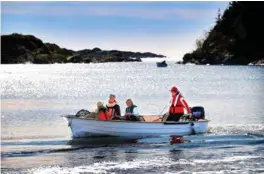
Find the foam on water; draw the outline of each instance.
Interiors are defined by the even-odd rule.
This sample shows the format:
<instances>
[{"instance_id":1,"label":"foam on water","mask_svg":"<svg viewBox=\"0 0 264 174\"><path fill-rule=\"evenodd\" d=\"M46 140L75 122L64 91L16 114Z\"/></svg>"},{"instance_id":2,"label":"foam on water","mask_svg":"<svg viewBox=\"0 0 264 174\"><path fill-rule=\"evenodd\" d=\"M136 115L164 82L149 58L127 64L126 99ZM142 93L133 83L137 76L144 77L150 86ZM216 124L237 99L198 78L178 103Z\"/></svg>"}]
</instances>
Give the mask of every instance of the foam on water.
<instances>
[{"instance_id":1,"label":"foam on water","mask_svg":"<svg viewBox=\"0 0 264 174\"><path fill-rule=\"evenodd\" d=\"M58 173L62 174L71 173L108 173L114 171L129 171L129 169L137 170L140 174L141 172L149 168L162 168L166 169L172 166L179 166L187 168L196 168L202 164L211 165L215 165L223 163L228 164L236 162L244 163L251 159L263 159L263 157L257 156L236 156L234 157L228 157L221 159L200 160L198 159L189 160L185 159L180 159L177 161L173 161L170 159L164 157L147 159L143 160L139 160L126 162L105 162L95 163L91 165L83 166L79 166L71 168L66 167L52 166L47 167L43 168L37 168L29 170L30 173L40 174L53 173ZM211 172L227 172L229 170L215 171L217 170ZM232 172L238 173L242 171L238 169L236 171L232 170ZM211 171L202 171L200 173L207 172ZM182 171L178 173L186 172L187 171ZM244 170L243 170L243 172L249 172ZM257 169L260 170L262 169Z\"/></svg>"},{"instance_id":2,"label":"foam on water","mask_svg":"<svg viewBox=\"0 0 264 174\"><path fill-rule=\"evenodd\" d=\"M208 164L209 163L213 164L218 163L224 163L222 162L226 163L231 162L244 161L248 159L253 159L264 158L261 156L233 156L231 157L226 157L222 159L206 160L194 160L193 162L197 164L204 163Z\"/></svg>"},{"instance_id":3,"label":"foam on water","mask_svg":"<svg viewBox=\"0 0 264 174\"><path fill-rule=\"evenodd\" d=\"M208 132L212 134L218 135L229 134L244 134L258 132L264 132L264 124L213 124L209 124L209 128Z\"/></svg>"}]
</instances>

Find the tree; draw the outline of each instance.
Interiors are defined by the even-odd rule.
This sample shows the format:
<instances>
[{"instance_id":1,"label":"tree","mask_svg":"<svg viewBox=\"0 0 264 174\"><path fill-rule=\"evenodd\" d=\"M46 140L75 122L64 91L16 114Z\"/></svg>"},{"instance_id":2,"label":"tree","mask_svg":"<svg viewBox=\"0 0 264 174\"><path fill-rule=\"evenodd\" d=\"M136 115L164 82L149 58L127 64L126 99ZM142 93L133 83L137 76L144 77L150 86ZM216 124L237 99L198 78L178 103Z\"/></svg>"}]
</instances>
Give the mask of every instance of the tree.
<instances>
[{"instance_id":1,"label":"tree","mask_svg":"<svg viewBox=\"0 0 264 174\"><path fill-rule=\"evenodd\" d=\"M219 24L221 20L221 12L219 7L217 14L216 20L216 24Z\"/></svg>"},{"instance_id":2,"label":"tree","mask_svg":"<svg viewBox=\"0 0 264 174\"><path fill-rule=\"evenodd\" d=\"M196 48L197 50L201 50L203 46L204 40L205 39L196 39Z\"/></svg>"},{"instance_id":3,"label":"tree","mask_svg":"<svg viewBox=\"0 0 264 174\"><path fill-rule=\"evenodd\" d=\"M196 40L196 49L199 50L203 49L205 40L208 38L208 32L205 31L201 38L197 39Z\"/></svg>"}]
</instances>

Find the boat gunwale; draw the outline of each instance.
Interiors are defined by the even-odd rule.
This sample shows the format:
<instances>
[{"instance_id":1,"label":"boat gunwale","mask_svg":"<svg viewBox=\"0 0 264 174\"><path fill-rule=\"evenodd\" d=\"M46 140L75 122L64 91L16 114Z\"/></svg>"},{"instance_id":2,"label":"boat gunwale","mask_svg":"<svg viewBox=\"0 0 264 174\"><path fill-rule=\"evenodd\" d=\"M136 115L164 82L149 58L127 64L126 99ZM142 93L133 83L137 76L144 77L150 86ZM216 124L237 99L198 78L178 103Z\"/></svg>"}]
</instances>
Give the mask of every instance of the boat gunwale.
<instances>
[{"instance_id":1,"label":"boat gunwale","mask_svg":"<svg viewBox=\"0 0 264 174\"><path fill-rule=\"evenodd\" d=\"M158 124L156 123L162 124L166 124L170 125L175 124L182 124L197 123L201 123L208 122L206 123L210 122L210 120L206 120L194 121L176 122L174 121L158 122L153 122L139 121L135 121L119 120L99 120L88 118L77 117L74 115L62 115L64 116L60 116L62 117L74 119L87 120L91 121L106 122L113 122L117 123L115 122L130 123L150 123L154 124L152 123ZM158 116L157 114L156 116Z\"/></svg>"}]
</instances>

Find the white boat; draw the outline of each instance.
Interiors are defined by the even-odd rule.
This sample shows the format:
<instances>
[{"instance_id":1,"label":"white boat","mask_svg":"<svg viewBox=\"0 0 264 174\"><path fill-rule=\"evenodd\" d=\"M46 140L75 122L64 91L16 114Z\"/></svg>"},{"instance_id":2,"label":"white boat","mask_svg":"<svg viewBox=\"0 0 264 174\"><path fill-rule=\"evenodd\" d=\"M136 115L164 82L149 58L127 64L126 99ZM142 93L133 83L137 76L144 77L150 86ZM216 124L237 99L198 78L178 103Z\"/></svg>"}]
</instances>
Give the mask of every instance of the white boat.
<instances>
[{"instance_id":1,"label":"white boat","mask_svg":"<svg viewBox=\"0 0 264 174\"><path fill-rule=\"evenodd\" d=\"M77 117L74 115L66 115L68 116L63 116L67 121L72 133L72 137L74 138L94 136L114 136L132 138L154 137L163 135L174 136L181 136L206 133L208 128L208 124L209 120L189 121L183 121L177 122L173 121L161 122L161 116L143 116L145 121L132 121L116 120L104 121L92 119L82 118Z\"/></svg>"}]
</instances>

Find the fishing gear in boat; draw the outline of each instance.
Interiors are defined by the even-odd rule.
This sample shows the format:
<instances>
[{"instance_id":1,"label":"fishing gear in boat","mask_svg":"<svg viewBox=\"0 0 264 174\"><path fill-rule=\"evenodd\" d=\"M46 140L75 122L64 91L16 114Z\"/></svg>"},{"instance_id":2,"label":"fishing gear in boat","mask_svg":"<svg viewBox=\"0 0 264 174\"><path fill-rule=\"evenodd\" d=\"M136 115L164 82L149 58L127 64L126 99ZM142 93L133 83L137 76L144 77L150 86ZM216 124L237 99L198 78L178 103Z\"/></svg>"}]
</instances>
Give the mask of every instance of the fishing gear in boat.
<instances>
[{"instance_id":1,"label":"fishing gear in boat","mask_svg":"<svg viewBox=\"0 0 264 174\"><path fill-rule=\"evenodd\" d=\"M85 117L89 115L90 115L91 112L87 110L83 109L81 109L81 110L77 112L75 116L78 117Z\"/></svg>"}]
</instances>

